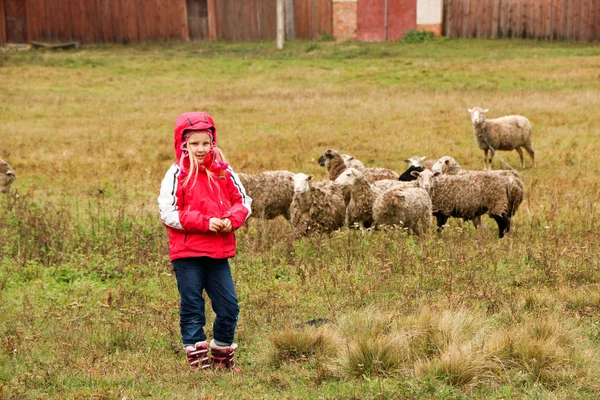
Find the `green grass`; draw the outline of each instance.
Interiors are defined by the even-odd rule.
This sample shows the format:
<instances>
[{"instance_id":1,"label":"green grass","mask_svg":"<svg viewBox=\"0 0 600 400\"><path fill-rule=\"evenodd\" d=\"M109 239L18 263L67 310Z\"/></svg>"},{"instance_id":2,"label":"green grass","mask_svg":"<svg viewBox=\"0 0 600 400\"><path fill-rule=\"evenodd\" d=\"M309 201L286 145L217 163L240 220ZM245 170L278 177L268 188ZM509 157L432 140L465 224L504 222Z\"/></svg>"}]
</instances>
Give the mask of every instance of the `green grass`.
<instances>
[{"instance_id":1,"label":"green grass","mask_svg":"<svg viewBox=\"0 0 600 400\"><path fill-rule=\"evenodd\" d=\"M600 221L598 171L600 140L600 46L575 43L534 41L429 39L421 43L289 42L281 52L271 43L182 43L87 47L77 51L0 53L0 156L10 162L18 176L11 192L0 197L0 354L0 399L278 398L343 399L451 398L522 399L596 398L600 387L598 375L600 343ZM159 221L156 202L160 181L173 160L172 133L174 119L183 111L205 110L215 117L221 147L237 172L284 169L327 177L315 161L327 147L355 155L367 165L403 170L408 156L454 156L465 169L483 168L482 152L475 146L467 109L477 105L490 109L489 117L518 113L532 120L536 167L520 170L528 195L513 220L513 232L498 241L493 221L485 216L481 231L453 219L443 233L416 238L399 231L371 232L343 231L295 240L286 220L256 221L238 232L238 255L232 262L241 310L237 339L244 378L223 374L199 375L186 366L180 344L177 289L168 257L166 231ZM502 159L518 167L517 152L501 152ZM207 329L210 335L213 313L209 310ZM329 321L318 328L311 321Z\"/></svg>"}]
</instances>

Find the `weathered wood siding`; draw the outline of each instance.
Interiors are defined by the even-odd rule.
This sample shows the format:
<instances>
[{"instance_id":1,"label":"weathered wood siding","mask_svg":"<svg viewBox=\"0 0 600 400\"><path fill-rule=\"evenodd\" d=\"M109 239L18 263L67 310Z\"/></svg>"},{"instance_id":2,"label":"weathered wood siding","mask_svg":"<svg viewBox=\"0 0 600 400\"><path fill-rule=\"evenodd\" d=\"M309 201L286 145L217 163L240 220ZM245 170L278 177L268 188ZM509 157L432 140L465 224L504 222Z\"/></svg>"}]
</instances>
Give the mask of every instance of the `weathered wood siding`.
<instances>
[{"instance_id":1,"label":"weathered wood siding","mask_svg":"<svg viewBox=\"0 0 600 400\"><path fill-rule=\"evenodd\" d=\"M444 35L451 37L478 38L497 38L510 37L555 40L600 41L600 0L444 0Z\"/></svg>"},{"instance_id":2,"label":"weathered wood siding","mask_svg":"<svg viewBox=\"0 0 600 400\"><path fill-rule=\"evenodd\" d=\"M316 40L323 36L333 36L333 12L331 0L294 0L294 14L296 38L303 39Z\"/></svg>"},{"instance_id":3,"label":"weathered wood siding","mask_svg":"<svg viewBox=\"0 0 600 400\"><path fill-rule=\"evenodd\" d=\"M24 5L26 18L22 34L25 41L78 41L83 44L100 43L128 43L150 41L221 39L235 41L260 40L276 40L276 0L213 0L203 1L177 0L0 0L0 44L7 42L6 2ZM323 35L332 35L332 0L294 0L296 39L317 39ZM187 14L189 5L191 14ZM207 13L206 19L202 13Z\"/></svg>"},{"instance_id":4,"label":"weathered wood siding","mask_svg":"<svg viewBox=\"0 0 600 400\"><path fill-rule=\"evenodd\" d=\"M25 3L26 15L25 41L67 41L76 40L84 44L105 42L116 43L125 43L145 41L187 40L188 34L186 0L40 0L20 0ZM5 17L0 13L0 42L6 41Z\"/></svg>"}]
</instances>

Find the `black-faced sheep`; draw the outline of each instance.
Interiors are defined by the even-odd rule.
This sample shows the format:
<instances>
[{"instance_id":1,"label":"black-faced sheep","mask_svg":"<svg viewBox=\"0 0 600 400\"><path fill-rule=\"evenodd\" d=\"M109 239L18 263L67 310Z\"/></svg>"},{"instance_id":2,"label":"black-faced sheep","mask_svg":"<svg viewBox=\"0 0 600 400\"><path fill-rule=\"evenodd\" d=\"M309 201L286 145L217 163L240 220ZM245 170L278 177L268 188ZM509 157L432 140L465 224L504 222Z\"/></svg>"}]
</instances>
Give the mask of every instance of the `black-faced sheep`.
<instances>
[{"instance_id":1,"label":"black-faced sheep","mask_svg":"<svg viewBox=\"0 0 600 400\"><path fill-rule=\"evenodd\" d=\"M342 228L345 222L346 209L346 205L342 186L331 181L315 182L311 182L314 176L300 173L293 176L294 190L294 194L290 210L292 228L296 237L319 232L330 232Z\"/></svg>"},{"instance_id":2,"label":"black-faced sheep","mask_svg":"<svg viewBox=\"0 0 600 400\"><path fill-rule=\"evenodd\" d=\"M408 169L403 172L399 177L398 180L403 181L412 181L417 179L412 173L414 171L420 172L426 169L431 170L437 159L432 159L426 160L426 157L415 156L411 156L410 158L403 160L410 165L409 166Z\"/></svg>"},{"instance_id":3,"label":"black-faced sheep","mask_svg":"<svg viewBox=\"0 0 600 400\"><path fill-rule=\"evenodd\" d=\"M0 158L0 192L7 192L10 185L16 180L16 175L14 171L8 163Z\"/></svg>"},{"instance_id":4,"label":"black-faced sheep","mask_svg":"<svg viewBox=\"0 0 600 400\"><path fill-rule=\"evenodd\" d=\"M280 170L278 171L267 171L256 174L247 174L239 173L238 175L248 195L253 199L251 216L266 219L273 219L280 215L284 216L288 221L290 218L290 207L294 193L292 178L294 175L291 171Z\"/></svg>"},{"instance_id":5,"label":"black-faced sheep","mask_svg":"<svg viewBox=\"0 0 600 400\"><path fill-rule=\"evenodd\" d=\"M531 124L526 117L518 115L513 115L492 119L486 120L485 114L488 110L482 110L479 106L468 110L471 115L474 136L479 148L484 151L484 167L490 170L495 151L501 150L505 151L516 150L519 155L521 164L521 168L524 168L524 157L521 147L525 148L532 160L532 167L535 167L535 155L532 146L531 137L532 129Z\"/></svg>"}]
</instances>

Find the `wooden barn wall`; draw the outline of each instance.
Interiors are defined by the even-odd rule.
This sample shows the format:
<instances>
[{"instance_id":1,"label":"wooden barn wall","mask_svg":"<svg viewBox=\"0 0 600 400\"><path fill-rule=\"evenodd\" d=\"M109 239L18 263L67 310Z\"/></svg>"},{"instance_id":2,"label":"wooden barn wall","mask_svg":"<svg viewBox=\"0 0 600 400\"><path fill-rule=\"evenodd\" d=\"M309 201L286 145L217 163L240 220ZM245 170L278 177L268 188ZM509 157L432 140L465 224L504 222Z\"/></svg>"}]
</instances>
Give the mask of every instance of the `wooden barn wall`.
<instances>
[{"instance_id":1,"label":"wooden barn wall","mask_svg":"<svg viewBox=\"0 0 600 400\"><path fill-rule=\"evenodd\" d=\"M0 0L0 44L6 43L6 27L5 23L6 21L6 17L4 11L5 11L5 7L4 0Z\"/></svg>"},{"instance_id":2,"label":"wooden barn wall","mask_svg":"<svg viewBox=\"0 0 600 400\"><path fill-rule=\"evenodd\" d=\"M444 35L451 37L476 38L496 38L511 37L552 40L600 41L600 0L444 0Z\"/></svg>"},{"instance_id":3,"label":"wooden barn wall","mask_svg":"<svg viewBox=\"0 0 600 400\"><path fill-rule=\"evenodd\" d=\"M215 2L215 7L217 34L217 38L221 40L236 41L259 40L274 40L276 37L276 6L277 0L220 0Z\"/></svg>"},{"instance_id":4,"label":"wooden barn wall","mask_svg":"<svg viewBox=\"0 0 600 400\"><path fill-rule=\"evenodd\" d=\"M29 41L78 41L83 44L98 43L130 43L148 41L187 40L189 37L186 0L24 0L27 18L25 37ZM215 12L213 17L216 23L216 39L235 41L256 40L276 40L276 0L219 0L214 2ZM332 0L294 0L294 15L296 39L317 39L323 36L332 36ZM6 31L4 11L5 0L0 0L0 43L6 43Z\"/></svg>"},{"instance_id":5,"label":"wooden barn wall","mask_svg":"<svg viewBox=\"0 0 600 400\"><path fill-rule=\"evenodd\" d=\"M242 1L236 0L221 0L216 3L216 16L217 38L221 40L239 41L258 40L276 40L276 8L277 0L246 0ZM317 39L324 35L329 36L333 35L332 16L332 0L294 0L294 13L295 35L296 39Z\"/></svg>"},{"instance_id":6,"label":"wooden barn wall","mask_svg":"<svg viewBox=\"0 0 600 400\"><path fill-rule=\"evenodd\" d=\"M26 4L27 24L26 39L36 41L78 41L83 44L107 42L114 43L128 43L146 41L186 40L188 36L186 5L185 0L80 0L24 0ZM0 18L0 23L4 25L4 18ZM2 34L0 34L0 41L4 40ZM0 31L5 32L0 24Z\"/></svg>"},{"instance_id":7,"label":"wooden barn wall","mask_svg":"<svg viewBox=\"0 0 600 400\"><path fill-rule=\"evenodd\" d=\"M316 40L323 36L333 36L333 31L332 0L294 0L294 14L296 38Z\"/></svg>"}]
</instances>

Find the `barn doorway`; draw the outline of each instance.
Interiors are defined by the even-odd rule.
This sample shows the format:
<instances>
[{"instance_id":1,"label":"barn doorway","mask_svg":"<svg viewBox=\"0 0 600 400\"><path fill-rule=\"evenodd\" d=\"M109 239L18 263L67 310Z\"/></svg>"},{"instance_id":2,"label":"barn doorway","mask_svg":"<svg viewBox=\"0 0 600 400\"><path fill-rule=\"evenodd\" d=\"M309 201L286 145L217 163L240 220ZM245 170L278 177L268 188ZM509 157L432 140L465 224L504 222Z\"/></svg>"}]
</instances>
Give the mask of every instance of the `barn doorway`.
<instances>
[{"instance_id":1,"label":"barn doorway","mask_svg":"<svg viewBox=\"0 0 600 400\"><path fill-rule=\"evenodd\" d=\"M19 0L4 0L4 8L6 36L6 41L10 43L26 43L27 41L26 26L27 28L25 1Z\"/></svg>"},{"instance_id":2,"label":"barn doorway","mask_svg":"<svg viewBox=\"0 0 600 400\"><path fill-rule=\"evenodd\" d=\"M187 0L187 13L189 32L189 40L208 40L209 36L208 19L208 9L207 0Z\"/></svg>"},{"instance_id":3,"label":"barn doorway","mask_svg":"<svg viewBox=\"0 0 600 400\"><path fill-rule=\"evenodd\" d=\"M410 29L416 29L416 0L358 0L357 5L357 40L371 42L388 41L401 39L406 31Z\"/></svg>"}]
</instances>

